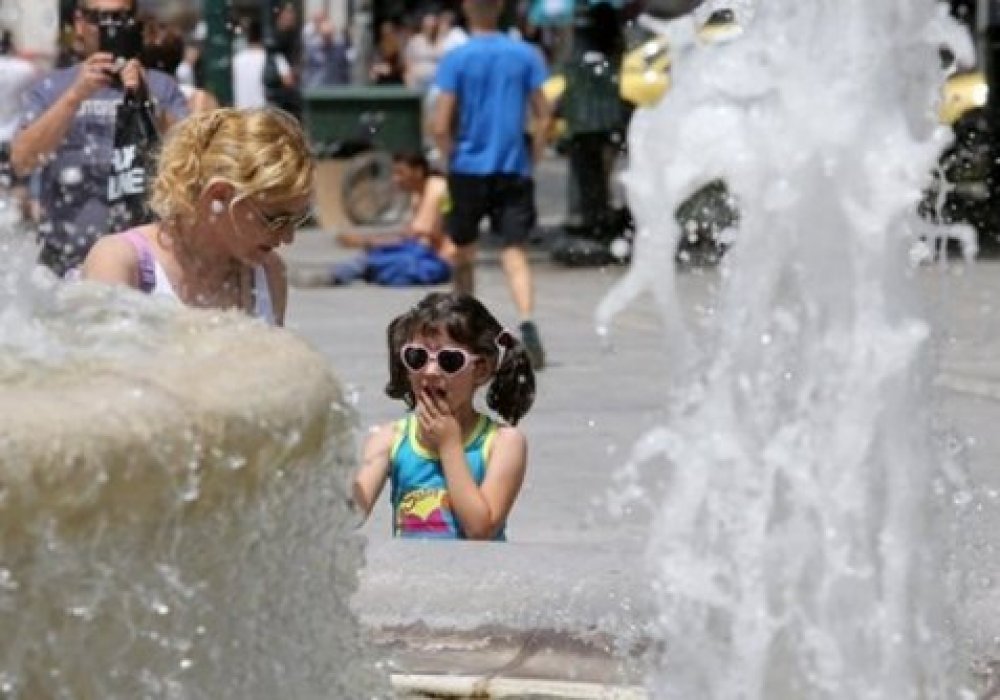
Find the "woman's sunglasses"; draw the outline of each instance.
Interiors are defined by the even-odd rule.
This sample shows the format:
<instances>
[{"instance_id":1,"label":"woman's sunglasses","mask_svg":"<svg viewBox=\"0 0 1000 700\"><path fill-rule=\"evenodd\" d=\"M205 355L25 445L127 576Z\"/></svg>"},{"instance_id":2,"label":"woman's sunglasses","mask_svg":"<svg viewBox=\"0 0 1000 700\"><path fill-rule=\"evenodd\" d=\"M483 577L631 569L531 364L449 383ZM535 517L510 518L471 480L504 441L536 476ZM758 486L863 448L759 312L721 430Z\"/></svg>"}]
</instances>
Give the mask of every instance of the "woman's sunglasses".
<instances>
[{"instance_id":1,"label":"woman's sunglasses","mask_svg":"<svg viewBox=\"0 0 1000 700\"><path fill-rule=\"evenodd\" d=\"M297 229L305 225L313 217L313 210L309 208L302 212L287 214L268 214L262 211L252 199L248 197L243 200L247 202L251 208L270 233L274 233L288 228Z\"/></svg>"},{"instance_id":2,"label":"woman's sunglasses","mask_svg":"<svg viewBox=\"0 0 1000 700\"><path fill-rule=\"evenodd\" d=\"M444 347L433 353L421 344L411 343L403 346L400 352L400 358L405 367L412 372L418 372L425 368L431 360L435 361L440 369L447 374L455 374L470 366L476 357L463 349L455 347Z\"/></svg>"},{"instance_id":3,"label":"woman's sunglasses","mask_svg":"<svg viewBox=\"0 0 1000 700\"><path fill-rule=\"evenodd\" d=\"M123 25L129 22L133 17L133 12L125 10L111 11L86 8L80 10L80 14L87 23L93 25L104 24Z\"/></svg>"}]
</instances>

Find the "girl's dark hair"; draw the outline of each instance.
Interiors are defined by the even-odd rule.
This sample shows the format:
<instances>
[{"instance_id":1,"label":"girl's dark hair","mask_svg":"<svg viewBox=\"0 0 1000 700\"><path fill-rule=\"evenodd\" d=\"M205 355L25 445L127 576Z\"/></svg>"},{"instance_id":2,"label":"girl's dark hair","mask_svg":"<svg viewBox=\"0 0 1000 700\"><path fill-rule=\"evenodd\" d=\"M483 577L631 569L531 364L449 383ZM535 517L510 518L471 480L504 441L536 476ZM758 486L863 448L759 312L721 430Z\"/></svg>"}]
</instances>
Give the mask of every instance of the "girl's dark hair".
<instances>
[{"instance_id":1,"label":"girl's dark hair","mask_svg":"<svg viewBox=\"0 0 1000 700\"><path fill-rule=\"evenodd\" d=\"M387 330L389 377L385 390L389 398L402 399L411 410L416 403L400 353L402 346L419 334L445 330L450 337L473 353L496 363L500 361L500 347L504 349L502 363L496 368L486 396L487 405L511 425L515 425L530 409L535 397L535 378L527 351L519 340L502 326L483 304L472 296L454 293L433 292L405 313L392 320Z\"/></svg>"}]
</instances>

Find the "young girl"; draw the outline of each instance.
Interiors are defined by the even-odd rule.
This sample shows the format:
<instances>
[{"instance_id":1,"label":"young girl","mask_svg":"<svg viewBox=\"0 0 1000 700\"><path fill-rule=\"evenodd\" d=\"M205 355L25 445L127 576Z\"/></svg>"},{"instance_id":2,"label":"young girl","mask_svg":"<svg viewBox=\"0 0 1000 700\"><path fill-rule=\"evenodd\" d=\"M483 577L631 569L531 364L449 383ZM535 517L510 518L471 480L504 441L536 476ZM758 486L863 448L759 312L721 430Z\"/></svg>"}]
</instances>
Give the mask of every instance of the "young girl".
<instances>
[{"instance_id":1,"label":"young girl","mask_svg":"<svg viewBox=\"0 0 1000 700\"><path fill-rule=\"evenodd\" d=\"M408 537L505 540L505 521L521 487L526 467L527 447L524 435L513 426L531 408L536 384L530 361L523 345L476 299L466 295L438 292L427 295L420 303L392 321L388 327L389 377L386 394L404 401L411 411L404 419L375 428L363 449L363 462L353 484L354 500L368 517L388 477L391 483L394 535ZM488 384L486 403L508 423L499 423L477 411L472 402L477 389Z\"/></svg>"}]
</instances>

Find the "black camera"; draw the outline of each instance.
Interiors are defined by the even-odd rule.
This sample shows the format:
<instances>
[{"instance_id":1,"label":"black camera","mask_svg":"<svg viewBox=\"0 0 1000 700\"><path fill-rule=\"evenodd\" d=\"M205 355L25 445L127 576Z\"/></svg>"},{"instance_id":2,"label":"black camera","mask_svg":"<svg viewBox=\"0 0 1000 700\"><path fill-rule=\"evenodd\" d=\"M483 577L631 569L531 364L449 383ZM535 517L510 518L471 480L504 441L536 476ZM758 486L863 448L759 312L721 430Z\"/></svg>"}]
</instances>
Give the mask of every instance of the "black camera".
<instances>
[{"instance_id":1,"label":"black camera","mask_svg":"<svg viewBox=\"0 0 1000 700\"><path fill-rule=\"evenodd\" d=\"M143 24L131 15L121 15L116 17L102 18L98 25L99 35L99 50L114 55L117 64L122 64L126 61L140 56L143 49Z\"/></svg>"}]
</instances>

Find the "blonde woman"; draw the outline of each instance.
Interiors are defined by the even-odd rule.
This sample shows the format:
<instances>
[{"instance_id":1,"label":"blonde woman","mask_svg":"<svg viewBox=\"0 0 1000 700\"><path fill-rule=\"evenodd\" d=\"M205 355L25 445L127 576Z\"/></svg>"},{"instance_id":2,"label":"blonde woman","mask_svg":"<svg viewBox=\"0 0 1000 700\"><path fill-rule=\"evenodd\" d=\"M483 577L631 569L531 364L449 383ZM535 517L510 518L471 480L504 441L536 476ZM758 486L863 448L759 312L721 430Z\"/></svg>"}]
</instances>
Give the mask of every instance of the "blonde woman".
<instances>
[{"instance_id":1,"label":"blonde woman","mask_svg":"<svg viewBox=\"0 0 1000 700\"><path fill-rule=\"evenodd\" d=\"M102 237L88 254L82 269L84 278L122 284L150 293L168 295L190 306L226 309L240 309L280 326L283 322L288 292L285 266L274 249L293 240L295 230L309 217L314 167L303 132L293 117L274 109L245 110L221 109L190 116L169 130L159 157L157 173L151 189L150 206L160 220L131 230Z\"/></svg>"}]
</instances>

